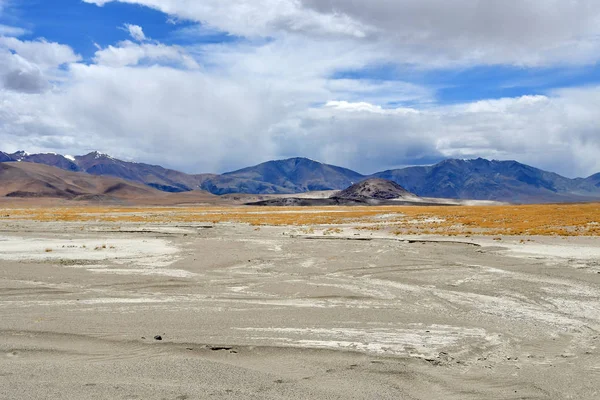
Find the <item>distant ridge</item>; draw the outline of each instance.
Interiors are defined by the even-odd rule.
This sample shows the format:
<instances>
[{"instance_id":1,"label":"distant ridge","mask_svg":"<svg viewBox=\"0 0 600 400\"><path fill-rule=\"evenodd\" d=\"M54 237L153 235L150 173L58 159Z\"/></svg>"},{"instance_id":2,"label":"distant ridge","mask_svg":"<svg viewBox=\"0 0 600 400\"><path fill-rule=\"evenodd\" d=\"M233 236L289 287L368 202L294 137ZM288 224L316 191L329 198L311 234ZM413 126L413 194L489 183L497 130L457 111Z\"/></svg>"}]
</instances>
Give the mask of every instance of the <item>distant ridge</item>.
<instances>
[{"instance_id":1,"label":"distant ridge","mask_svg":"<svg viewBox=\"0 0 600 400\"><path fill-rule=\"evenodd\" d=\"M82 156L66 156L54 153L30 154L24 151L20 151L12 154L0 153L0 162L27 162L47 165L75 172L84 172L94 175L115 177L141 183L162 191L171 192L183 192L198 189L202 180L201 176L190 175L177 171L164 168L160 166L119 160L106 154L95 151Z\"/></svg>"},{"instance_id":2,"label":"distant ridge","mask_svg":"<svg viewBox=\"0 0 600 400\"><path fill-rule=\"evenodd\" d=\"M102 177L62 170L58 168L39 164L22 162L24 163L0 163L0 196L15 198L39 198L44 197L71 200L86 200L91 198L107 200L126 200L144 196L149 197L156 195L156 190L144 185L115 178Z\"/></svg>"},{"instance_id":3,"label":"distant ridge","mask_svg":"<svg viewBox=\"0 0 600 400\"><path fill-rule=\"evenodd\" d=\"M386 171L374 174L373 176L394 181L410 191L424 197L436 197L462 199L491 200L524 203L574 201L587 201L600 198L600 188L594 185L593 176L586 179L570 179L551 172L544 171L515 161L492 161L479 158L474 160L467 160L449 159L432 166L412 167Z\"/></svg>"},{"instance_id":4,"label":"distant ridge","mask_svg":"<svg viewBox=\"0 0 600 400\"><path fill-rule=\"evenodd\" d=\"M363 179L363 175L348 169L318 162L305 158L291 158L285 160L271 161L218 176L206 181L203 186L213 193L222 194L242 192L246 193L277 194L289 194L325 190L333 190L345 188ZM212 185L209 189L208 185Z\"/></svg>"},{"instance_id":5,"label":"distant ridge","mask_svg":"<svg viewBox=\"0 0 600 400\"><path fill-rule=\"evenodd\" d=\"M112 177L96 176L81 172L67 171L59 168L46 165L26 162L2 162L0 166L0 196L9 199L47 199L89 202L95 202L123 204L171 205L192 203L201 204L213 203L220 199L216 196L202 191L195 191L183 193L167 193L139 183Z\"/></svg>"},{"instance_id":6,"label":"distant ridge","mask_svg":"<svg viewBox=\"0 0 600 400\"><path fill-rule=\"evenodd\" d=\"M84 172L94 175L115 177L143 184L164 192L185 192L195 190L205 190L214 194L290 194L324 190L343 190L354 184L369 178L380 178L392 181L418 196L458 199L489 200L523 203L592 201L600 199L600 173L584 178L571 179L514 161L492 161L480 158L472 160L449 159L431 166L418 166L379 172L367 177L349 169L322 163L305 158L294 158L270 161L224 174L188 174L156 165L123 161L99 152L94 152L81 156L65 156L53 153L33 154L21 151L11 154L0 152L0 162L25 162L43 164L74 172Z\"/></svg>"}]
</instances>

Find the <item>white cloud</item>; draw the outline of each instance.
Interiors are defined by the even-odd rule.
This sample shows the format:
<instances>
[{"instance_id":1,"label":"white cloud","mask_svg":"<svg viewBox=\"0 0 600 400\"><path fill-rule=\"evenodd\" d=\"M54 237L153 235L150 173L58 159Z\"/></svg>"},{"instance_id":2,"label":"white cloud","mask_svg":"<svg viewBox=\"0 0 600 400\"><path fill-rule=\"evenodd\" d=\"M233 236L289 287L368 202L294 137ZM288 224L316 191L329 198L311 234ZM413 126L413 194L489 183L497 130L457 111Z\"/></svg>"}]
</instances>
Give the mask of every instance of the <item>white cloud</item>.
<instances>
[{"instance_id":1,"label":"white cloud","mask_svg":"<svg viewBox=\"0 0 600 400\"><path fill-rule=\"evenodd\" d=\"M268 152L268 136L252 136L248 132L263 132L271 116L271 111L281 107L276 103L260 97L260 93L238 84L208 76L200 71L188 71L166 67L138 68L73 65L70 85L42 94L25 96L21 94L0 91L2 97L0 111L0 137L3 143L19 143L21 148L39 148L41 137L46 144L53 143L51 150L59 152L66 149L76 154L97 149L122 157L163 163L193 171L210 171L233 159L261 161L265 153L248 151L256 147Z\"/></svg>"},{"instance_id":2,"label":"white cloud","mask_svg":"<svg viewBox=\"0 0 600 400\"><path fill-rule=\"evenodd\" d=\"M0 50L0 87L11 90L33 93L42 91L49 88L48 80L44 75L43 71L36 65L29 62L17 54L13 54L5 50Z\"/></svg>"},{"instance_id":3,"label":"white cloud","mask_svg":"<svg viewBox=\"0 0 600 400\"><path fill-rule=\"evenodd\" d=\"M420 112L412 108L395 108L387 109L380 106L365 102L330 101L323 108L336 111L357 112L366 112L374 114L385 115L417 114Z\"/></svg>"},{"instance_id":4,"label":"white cloud","mask_svg":"<svg viewBox=\"0 0 600 400\"><path fill-rule=\"evenodd\" d=\"M554 63L573 64L592 64L600 59L600 3L595 0L540 0L518 1L493 0L483 1L461 0L372 0L367 2L360 0L236 0L230 1L212 0L83 0L100 6L113 1L144 5L157 9L177 18L193 20L234 35L274 37L287 32L307 37L337 36L358 41L370 41L388 50L389 58L401 63L412 63L426 68L452 65L507 64L528 66L549 65Z\"/></svg>"},{"instance_id":5,"label":"white cloud","mask_svg":"<svg viewBox=\"0 0 600 400\"><path fill-rule=\"evenodd\" d=\"M151 44L147 43L139 44L128 41L124 41L115 46L108 46L107 48L98 50L95 54L94 61L100 65L115 67L133 66L145 61L153 63L174 63L190 69L197 69L199 66L196 61L181 48L177 46L168 46L159 43L155 44Z\"/></svg>"},{"instance_id":6,"label":"white cloud","mask_svg":"<svg viewBox=\"0 0 600 400\"><path fill-rule=\"evenodd\" d=\"M70 47L63 45L42 40L34 41L23 41L13 37L0 36L0 88L31 93L43 91L50 88L50 81L60 79L61 71L58 70L60 66L78 61L80 57L74 53Z\"/></svg>"},{"instance_id":7,"label":"white cloud","mask_svg":"<svg viewBox=\"0 0 600 400\"><path fill-rule=\"evenodd\" d=\"M140 42L145 41L147 40L146 36L143 31L143 29L141 26L130 24L125 24L123 27L130 35L133 39Z\"/></svg>"},{"instance_id":8,"label":"white cloud","mask_svg":"<svg viewBox=\"0 0 600 400\"><path fill-rule=\"evenodd\" d=\"M369 102L378 104L401 103L417 103L426 104L434 101L435 97L435 91L422 86L401 81L382 81L363 79L332 79L327 82L326 87L330 92L335 93L337 98L342 98L347 102Z\"/></svg>"},{"instance_id":9,"label":"white cloud","mask_svg":"<svg viewBox=\"0 0 600 400\"><path fill-rule=\"evenodd\" d=\"M0 37L0 48L5 48L15 52L28 61L36 64L43 68L54 68L62 65L79 61L82 58L78 55L68 46L53 42L49 42L42 39L34 41L23 41L13 37Z\"/></svg>"},{"instance_id":10,"label":"white cloud","mask_svg":"<svg viewBox=\"0 0 600 400\"><path fill-rule=\"evenodd\" d=\"M378 33L374 40L387 41L409 62L432 65L463 64L494 64L543 65L559 62L567 64L592 63L598 60L600 8L600 3L594 0L540 0L518 1L492 0L483 1L461 0L448 1L442 0L376 0L367 2L351 0L302 0L305 6L323 13L340 12L367 26L377 27Z\"/></svg>"},{"instance_id":11,"label":"white cloud","mask_svg":"<svg viewBox=\"0 0 600 400\"><path fill-rule=\"evenodd\" d=\"M18 27L11 26L0 24L0 36L14 36L16 37L24 35L28 33L29 31L25 29ZM1 4L0 7L1 9Z\"/></svg>"},{"instance_id":12,"label":"white cloud","mask_svg":"<svg viewBox=\"0 0 600 400\"><path fill-rule=\"evenodd\" d=\"M268 36L278 31L299 32L314 35L340 35L361 38L368 34L368 28L344 14L334 13L323 13L304 7L299 0L232 0L228 1L216 0L125 0L121 2L133 4L139 4L157 9L167 14L180 18L201 22L220 30L243 36ZM83 0L84 2L96 4L101 6L114 0Z\"/></svg>"}]
</instances>

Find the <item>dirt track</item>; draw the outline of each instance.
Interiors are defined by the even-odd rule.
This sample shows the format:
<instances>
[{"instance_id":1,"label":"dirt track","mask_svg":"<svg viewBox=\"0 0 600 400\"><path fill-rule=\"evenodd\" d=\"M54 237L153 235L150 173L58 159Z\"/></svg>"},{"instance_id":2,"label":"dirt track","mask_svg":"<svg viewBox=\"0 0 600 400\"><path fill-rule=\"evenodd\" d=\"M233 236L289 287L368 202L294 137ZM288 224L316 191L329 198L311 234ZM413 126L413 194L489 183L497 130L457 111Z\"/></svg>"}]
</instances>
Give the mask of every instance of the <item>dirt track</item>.
<instances>
[{"instance_id":1,"label":"dirt track","mask_svg":"<svg viewBox=\"0 0 600 400\"><path fill-rule=\"evenodd\" d=\"M13 221L0 223L0 398L120 398L124 399L269 398L512 399L595 399L600 397L600 245L599 238L537 238L523 244L518 237L497 242L489 238L452 239L455 243L438 243L436 237L425 237L425 242L406 242L395 237L380 237L346 228L342 232L310 240L297 228L218 224L214 228L191 224L34 223Z\"/></svg>"}]
</instances>

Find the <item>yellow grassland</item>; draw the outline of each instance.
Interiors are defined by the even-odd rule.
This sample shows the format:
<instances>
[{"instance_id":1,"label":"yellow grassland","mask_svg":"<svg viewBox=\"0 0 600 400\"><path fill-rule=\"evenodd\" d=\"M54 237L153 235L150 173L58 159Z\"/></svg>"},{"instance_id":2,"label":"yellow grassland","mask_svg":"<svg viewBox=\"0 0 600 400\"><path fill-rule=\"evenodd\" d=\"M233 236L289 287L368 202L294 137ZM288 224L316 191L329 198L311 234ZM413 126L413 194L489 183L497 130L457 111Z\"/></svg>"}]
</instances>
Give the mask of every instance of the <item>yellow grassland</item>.
<instances>
[{"instance_id":1,"label":"yellow grassland","mask_svg":"<svg viewBox=\"0 0 600 400\"><path fill-rule=\"evenodd\" d=\"M17 220L80 222L88 221L122 223L245 223L255 226L324 226L328 234L339 233L341 227L352 225L357 229L374 231L385 230L398 234L473 235L525 235L600 236L600 203L584 204L521 205L503 206L459 206L455 207L437 206L432 207L412 206L292 208L269 207L97 207L0 209L0 221Z\"/></svg>"}]
</instances>

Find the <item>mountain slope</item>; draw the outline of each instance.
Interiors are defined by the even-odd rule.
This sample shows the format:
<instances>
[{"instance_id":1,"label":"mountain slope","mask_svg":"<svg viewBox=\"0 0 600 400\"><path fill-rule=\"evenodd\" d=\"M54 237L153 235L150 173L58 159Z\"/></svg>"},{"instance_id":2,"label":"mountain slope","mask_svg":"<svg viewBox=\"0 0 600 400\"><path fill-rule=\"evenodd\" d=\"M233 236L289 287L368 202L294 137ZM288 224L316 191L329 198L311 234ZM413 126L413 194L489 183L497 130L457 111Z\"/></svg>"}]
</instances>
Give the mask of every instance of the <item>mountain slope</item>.
<instances>
[{"instance_id":1,"label":"mountain slope","mask_svg":"<svg viewBox=\"0 0 600 400\"><path fill-rule=\"evenodd\" d=\"M92 196L100 196L107 199L132 199L145 196L149 197L158 195L163 193L147 186L114 178L98 177L79 172L72 172L45 165L23 162L13 162L11 163L0 163L0 196L29 198L34 197L47 197L67 199L83 199Z\"/></svg>"},{"instance_id":2,"label":"mountain slope","mask_svg":"<svg viewBox=\"0 0 600 400\"><path fill-rule=\"evenodd\" d=\"M222 204L223 202L219 197L203 191L198 190L182 193L166 193L139 183L117 178L90 175L84 172L77 172L67 171L47 165L23 162L0 163L0 196L3 200L12 201L26 199L41 199L53 201L75 200L80 201L91 201L93 205L101 201L105 203L148 205L160 205L167 206L185 204Z\"/></svg>"},{"instance_id":3,"label":"mountain slope","mask_svg":"<svg viewBox=\"0 0 600 400\"><path fill-rule=\"evenodd\" d=\"M218 194L238 193L287 194L322 190L343 189L364 178L364 176L354 171L340 167L321 163L305 158L293 158L285 160L269 161L258 165L227 173L210 179L203 184L202 188Z\"/></svg>"},{"instance_id":4,"label":"mountain slope","mask_svg":"<svg viewBox=\"0 0 600 400\"><path fill-rule=\"evenodd\" d=\"M99 176L111 176L145 184L160 190L168 192L180 192L198 189L200 184L203 180L200 176L189 175L178 171L168 169L155 165L123 161L98 152L93 152L86 155L73 157L53 153L37 154L29 154L23 151L10 154L0 153L0 162L15 161L42 164L59 168L70 171L80 171Z\"/></svg>"},{"instance_id":5,"label":"mountain slope","mask_svg":"<svg viewBox=\"0 0 600 400\"><path fill-rule=\"evenodd\" d=\"M0 162L7 162L14 161L12 157L8 154L0 151Z\"/></svg>"},{"instance_id":6,"label":"mountain slope","mask_svg":"<svg viewBox=\"0 0 600 400\"><path fill-rule=\"evenodd\" d=\"M157 165L152 165L141 163L130 162L119 160L102 153L95 152L82 156L76 156L75 159L78 166L84 171L90 174L102 176L111 176L142 183L160 190L168 192L177 192L190 191L199 188L199 183L196 177L178 171L167 169Z\"/></svg>"},{"instance_id":7,"label":"mountain slope","mask_svg":"<svg viewBox=\"0 0 600 400\"><path fill-rule=\"evenodd\" d=\"M583 184L592 186L599 189L600 191L600 173L597 173L583 180Z\"/></svg>"},{"instance_id":8,"label":"mountain slope","mask_svg":"<svg viewBox=\"0 0 600 400\"><path fill-rule=\"evenodd\" d=\"M81 169L72 158L68 158L62 155L54 153L30 154L24 151L20 151L9 155L13 161L34 163L47 165L70 171L81 171Z\"/></svg>"},{"instance_id":9,"label":"mountain slope","mask_svg":"<svg viewBox=\"0 0 600 400\"><path fill-rule=\"evenodd\" d=\"M375 174L373 176L394 181L408 190L420 196L462 199L491 200L518 202L581 201L600 197L600 189L580 179L569 179L556 174L535 168L513 161L491 161L479 158L475 160L447 160L433 166L415 167L386 171Z\"/></svg>"}]
</instances>

